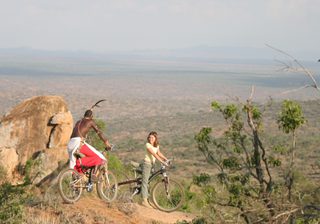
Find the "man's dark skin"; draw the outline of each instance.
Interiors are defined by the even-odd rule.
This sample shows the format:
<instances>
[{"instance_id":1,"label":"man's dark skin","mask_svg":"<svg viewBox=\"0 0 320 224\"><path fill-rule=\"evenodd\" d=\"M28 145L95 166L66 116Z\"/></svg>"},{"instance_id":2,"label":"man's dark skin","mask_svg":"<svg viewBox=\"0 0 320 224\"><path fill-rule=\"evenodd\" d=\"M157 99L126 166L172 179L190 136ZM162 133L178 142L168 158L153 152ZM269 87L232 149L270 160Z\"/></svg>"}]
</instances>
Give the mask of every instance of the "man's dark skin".
<instances>
[{"instance_id":1,"label":"man's dark skin","mask_svg":"<svg viewBox=\"0 0 320 224\"><path fill-rule=\"evenodd\" d=\"M86 137L91 128L97 133L101 140L105 143L106 147L106 150L110 150L112 148L111 147L108 140L105 137L102 132L101 132L93 119L93 114L91 110L87 110L84 115L84 118L81 120L77 121L72 133L71 138L77 137L81 137L82 140L85 140ZM97 166L96 166L93 173L95 174L97 170Z\"/></svg>"},{"instance_id":2,"label":"man's dark skin","mask_svg":"<svg viewBox=\"0 0 320 224\"><path fill-rule=\"evenodd\" d=\"M111 148L111 147L108 141L98 127L93 119L93 114L91 110L87 110L85 114L83 119L78 121L77 122L74 128L72 133L71 138L76 137L80 137L84 140L86 137L91 128L93 128L96 133L97 133L101 140L105 143L106 147L107 148Z\"/></svg>"}]
</instances>

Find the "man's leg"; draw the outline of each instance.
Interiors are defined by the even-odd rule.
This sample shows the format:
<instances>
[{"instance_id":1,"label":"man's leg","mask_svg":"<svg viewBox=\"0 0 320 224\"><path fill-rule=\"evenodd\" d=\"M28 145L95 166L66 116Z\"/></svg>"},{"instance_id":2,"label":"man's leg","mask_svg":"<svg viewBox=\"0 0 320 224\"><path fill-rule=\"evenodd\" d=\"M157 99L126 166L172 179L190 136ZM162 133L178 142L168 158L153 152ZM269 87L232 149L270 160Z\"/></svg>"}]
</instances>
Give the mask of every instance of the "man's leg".
<instances>
[{"instance_id":1,"label":"man's leg","mask_svg":"<svg viewBox=\"0 0 320 224\"><path fill-rule=\"evenodd\" d=\"M97 172L101 164L102 166L105 162L105 160L104 160L89 147L88 146L87 144L84 144L80 150L81 153L85 155L84 159L83 157L82 160L82 165L84 166L91 167L95 167L92 169L91 176L91 180L94 182L96 182L98 178L97 177Z\"/></svg>"}]
</instances>

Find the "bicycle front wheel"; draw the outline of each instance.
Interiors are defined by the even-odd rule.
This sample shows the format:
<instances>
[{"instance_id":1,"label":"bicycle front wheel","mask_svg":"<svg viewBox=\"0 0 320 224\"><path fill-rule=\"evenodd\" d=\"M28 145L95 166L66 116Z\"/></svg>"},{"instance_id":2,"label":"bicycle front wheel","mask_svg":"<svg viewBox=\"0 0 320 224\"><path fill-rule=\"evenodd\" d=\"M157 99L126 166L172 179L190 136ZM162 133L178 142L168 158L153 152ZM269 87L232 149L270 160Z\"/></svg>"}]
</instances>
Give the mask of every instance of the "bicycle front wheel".
<instances>
[{"instance_id":1,"label":"bicycle front wheel","mask_svg":"<svg viewBox=\"0 0 320 224\"><path fill-rule=\"evenodd\" d=\"M111 202L116 199L118 189L117 182L117 180L115 176L111 171L108 170L104 170L99 173L97 186L97 190L99 197L107 202Z\"/></svg>"},{"instance_id":2,"label":"bicycle front wheel","mask_svg":"<svg viewBox=\"0 0 320 224\"><path fill-rule=\"evenodd\" d=\"M152 197L154 204L159 210L167 212L171 212L176 210L180 208L182 206L184 199L184 192L183 188L181 184L174 180L170 179L169 181L161 180L155 184L152 190Z\"/></svg>"},{"instance_id":3,"label":"bicycle front wheel","mask_svg":"<svg viewBox=\"0 0 320 224\"><path fill-rule=\"evenodd\" d=\"M80 197L82 193L83 187L82 181L82 177L78 172L73 169L68 169L63 171L62 171L59 176L58 182L59 188L59 192L63 200L67 203L73 203L79 200Z\"/></svg>"}]
</instances>

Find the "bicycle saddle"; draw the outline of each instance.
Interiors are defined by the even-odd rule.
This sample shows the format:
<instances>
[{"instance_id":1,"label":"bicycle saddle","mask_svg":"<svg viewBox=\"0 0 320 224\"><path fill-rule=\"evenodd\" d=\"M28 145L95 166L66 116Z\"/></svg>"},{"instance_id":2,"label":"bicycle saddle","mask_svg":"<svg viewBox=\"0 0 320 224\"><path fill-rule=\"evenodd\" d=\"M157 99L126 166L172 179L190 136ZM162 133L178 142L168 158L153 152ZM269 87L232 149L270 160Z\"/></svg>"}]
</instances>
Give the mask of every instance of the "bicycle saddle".
<instances>
[{"instance_id":1,"label":"bicycle saddle","mask_svg":"<svg viewBox=\"0 0 320 224\"><path fill-rule=\"evenodd\" d=\"M130 164L136 172L141 173L142 173L142 168L140 164L134 161L131 161Z\"/></svg>"}]
</instances>

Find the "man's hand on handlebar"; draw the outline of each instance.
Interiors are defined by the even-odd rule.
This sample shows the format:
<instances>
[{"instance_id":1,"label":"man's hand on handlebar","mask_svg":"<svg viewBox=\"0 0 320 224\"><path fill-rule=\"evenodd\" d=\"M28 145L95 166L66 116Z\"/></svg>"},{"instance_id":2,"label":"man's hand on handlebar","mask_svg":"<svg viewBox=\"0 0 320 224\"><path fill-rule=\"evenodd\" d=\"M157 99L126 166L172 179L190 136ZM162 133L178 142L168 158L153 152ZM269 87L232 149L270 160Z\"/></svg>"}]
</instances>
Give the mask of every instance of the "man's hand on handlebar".
<instances>
[{"instance_id":1,"label":"man's hand on handlebar","mask_svg":"<svg viewBox=\"0 0 320 224\"><path fill-rule=\"evenodd\" d=\"M111 151L113 146L113 145L108 142L110 141L105 141L105 146L106 144L105 150L107 151Z\"/></svg>"}]
</instances>

